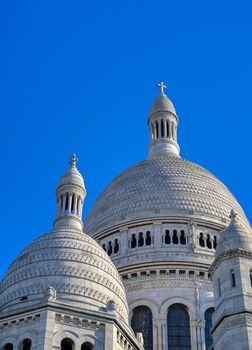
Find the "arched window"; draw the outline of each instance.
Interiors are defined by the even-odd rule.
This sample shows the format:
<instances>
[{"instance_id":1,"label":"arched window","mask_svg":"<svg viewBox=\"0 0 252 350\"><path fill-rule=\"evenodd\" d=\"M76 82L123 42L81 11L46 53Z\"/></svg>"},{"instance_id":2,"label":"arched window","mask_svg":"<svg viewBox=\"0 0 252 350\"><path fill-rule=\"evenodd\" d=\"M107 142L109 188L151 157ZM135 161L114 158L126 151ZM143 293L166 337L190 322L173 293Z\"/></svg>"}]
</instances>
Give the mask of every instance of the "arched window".
<instances>
[{"instance_id":1,"label":"arched window","mask_svg":"<svg viewBox=\"0 0 252 350\"><path fill-rule=\"evenodd\" d=\"M114 254L115 254L119 252L119 246L118 239L115 239L114 246Z\"/></svg>"},{"instance_id":2,"label":"arched window","mask_svg":"<svg viewBox=\"0 0 252 350\"><path fill-rule=\"evenodd\" d=\"M156 139L160 138L159 137L158 123L157 120L155 124L156 135Z\"/></svg>"},{"instance_id":3,"label":"arched window","mask_svg":"<svg viewBox=\"0 0 252 350\"><path fill-rule=\"evenodd\" d=\"M161 121L161 136L163 139L164 135L164 123L162 119Z\"/></svg>"},{"instance_id":4,"label":"arched window","mask_svg":"<svg viewBox=\"0 0 252 350\"><path fill-rule=\"evenodd\" d=\"M211 235L207 234L207 239L206 244L208 249L212 249L212 245L211 241L210 236Z\"/></svg>"},{"instance_id":5,"label":"arched window","mask_svg":"<svg viewBox=\"0 0 252 350\"><path fill-rule=\"evenodd\" d=\"M9 343L7 343L3 348L3 350L13 350L13 344Z\"/></svg>"},{"instance_id":6,"label":"arched window","mask_svg":"<svg viewBox=\"0 0 252 350\"><path fill-rule=\"evenodd\" d=\"M252 287L252 270L250 270L249 273L250 287Z\"/></svg>"},{"instance_id":7,"label":"arched window","mask_svg":"<svg viewBox=\"0 0 252 350\"><path fill-rule=\"evenodd\" d=\"M151 310L146 306L137 306L133 311L133 315L131 321L131 326L135 333L143 333L144 345L145 350L153 350L153 331L152 314Z\"/></svg>"},{"instance_id":8,"label":"arched window","mask_svg":"<svg viewBox=\"0 0 252 350\"><path fill-rule=\"evenodd\" d=\"M185 245L186 243L185 233L184 230L181 230L180 240L180 244Z\"/></svg>"},{"instance_id":9,"label":"arched window","mask_svg":"<svg viewBox=\"0 0 252 350\"><path fill-rule=\"evenodd\" d=\"M110 240L108 243L108 255L110 256L112 254L113 250L112 244Z\"/></svg>"},{"instance_id":10,"label":"arched window","mask_svg":"<svg viewBox=\"0 0 252 350\"><path fill-rule=\"evenodd\" d=\"M132 234L131 243L131 248L135 248L137 243L136 236L135 234Z\"/></svg>"},{"instance_id":11,"label":"arched window","mask_svg":"<svg viewBox=\"0 0 252 350\"><path fill-rule=\"evenodd\" d=\"M31 347L32 343L30 339L27 338L23 340L22 346L22 350L31 350Z\"/></svg>"},{"instance_id":12,"label":"arched window","mask_svg":"<svg viewBox=\"0 0 252 350\"><path fill-rule=\"evenodd\" d=\"M205 340L206 350L210 349L213 343L213 341L211 333L212 323L212 315L214 311L214 308L210 308L205 311Z\"/></svg>"},{"instance_id":13,"label":"arched window","mask_svg":"<svg viewBox=\"0 0 252 350\"><path fill-rule=\"evenodd\" d=\"M144 245L144 241L143 234L142 232L139 233L138 246L141 247Z\"/></svg>"},{"instance_id":14,"label":"arched window","mask_svg":"<svg viewBox=\"0 0 252 350\"><path fill-rule=\"evenodd\" d=\"M152 245L151 244L151 235L149 231L146 232L146 237L145 242L146 246Z\"/></svg>"},{"instance_id":15,"label":"arched window","mask_svg":"<svg viewBox=\"0 0 252 350\"><path fill-rule=\"evenodd\" d=\"M171 240L169 230L166 230L165 235L165 242L166 244L170 244L171 242Z\"/></svg>"},{"instance_id":16,"label":"arched window","mask_svg":"<svg viewBox=\"0 0 252 350\"><path fill-rule=\"evenodd\" d=\"M231 270L230 275L231 273L231 287L236 287L236 283L235 274L234 270Z\"/></svg>"},{"instance_id":17,"label":"arched window","mask_svg":"<svg viewBox=\"0 0 252 350\"><path fill-rule=\"evenodd\" d=\"M86 342L82 344L81 349L82 350L93 350L94 348L92 344L88 342Z\"/></svg>"},{"instance_id":18,"label":"arched window","mask_svg":"<svg viewBox=\"0 0 252 350\"><path fill-rule=\"evenodd\" d=\"M173 244L178 244L178 239L177 230L173 230L173 235L172 240Z\"/></svg>"},{"instance_id":19,"label":"arched window","mask_svg":"<svg viewBox=\"0 0 252 350\"><path fill-rule=\"evenodd\" d=\"M180 304L174 304L169 307L167 319L168 333L168 350L191 350L190 322L188 313L187 309L184 305Z\"/></svg>"},{"instance_id":20,"label":"arched window","mask_svg":"<svg viewBox=\"0 0 252 350\"><path fill-rule=\"evenodd\" d=\"M201 231L199 239L199 244L201 247L205 247L205 242L203 237L203 233Z\"/></svg>"},{"instance_id":21,"label":"arched window","mask_svg":"<svg viewBox=\"0 0 252 350\"><path fill-rule=\"evenodd\" d=\"M64 338L61 342L61 350L73 350L73 345L74 345L72 340L68 338Z\"/></svg>"}]
</instances>

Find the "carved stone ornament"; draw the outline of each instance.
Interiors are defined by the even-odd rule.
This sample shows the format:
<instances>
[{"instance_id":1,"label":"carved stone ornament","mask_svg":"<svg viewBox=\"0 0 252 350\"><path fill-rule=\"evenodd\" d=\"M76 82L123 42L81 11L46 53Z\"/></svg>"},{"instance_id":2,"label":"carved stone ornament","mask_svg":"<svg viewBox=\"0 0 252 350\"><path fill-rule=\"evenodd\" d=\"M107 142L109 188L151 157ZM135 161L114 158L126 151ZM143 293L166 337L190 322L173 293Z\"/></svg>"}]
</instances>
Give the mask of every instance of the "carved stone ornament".
<instances>
[{"instance_id":1,"label":"carved stone ornament","mask_svg":"<svg viewBox=\"0 0 252 350\"><path fill-rule=\"evenodd\" d=\"M51 286L46 289L46 293L45 294L48 301L56 301L56 290Z\"/></svg>"}]
</instances>

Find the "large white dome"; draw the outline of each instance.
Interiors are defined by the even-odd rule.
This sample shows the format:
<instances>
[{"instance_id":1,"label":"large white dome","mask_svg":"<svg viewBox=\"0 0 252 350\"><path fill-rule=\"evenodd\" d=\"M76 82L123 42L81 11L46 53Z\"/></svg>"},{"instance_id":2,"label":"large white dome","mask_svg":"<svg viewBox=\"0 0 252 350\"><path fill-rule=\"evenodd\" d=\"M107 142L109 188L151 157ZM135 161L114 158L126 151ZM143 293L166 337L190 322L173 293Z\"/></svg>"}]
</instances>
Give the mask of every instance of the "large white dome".
<instances>
[{"instance_id":1,"label":"large white dome","mask_svg":"<svg viewBox=\"0 0 252 350\"><path fill-rule=\"evenodd\" d=\"M226 227L229 222L229 213L232 208L239 214L240 220L245 226L250 227L247 219L242 209L227 187L208 171L202 167L194 163L170 154L157 155L159 156L150 157L125 170L108 185L98 198L89 213L85 223L85 231L92 236L108 228L113 228L120 224L138 220L159 218L166 217L191 217L218 223Z\"/></svg>"},{"instance_id":2,"label":"large white dome","mask_svg":"<svg viewBox=\"0 0 252 350\"><path fill-rule=\"evenodd\" d=\"M5 312L15 310L22 309L26 307L41 304L46 297L47 290L50 286L56 290L57 296L55 302L80 308L96 311L106 310L109 301L113 300L117 307L118 312L126 321L128 317L128 309L123 286L119 274L108 256L98 244L91 238L87 235L74 229L69 228L67 229L58 229L49 233L45 234L26 247L11 265L1 284L0 291L1 312Z\"/></svg>"}]
</instances>

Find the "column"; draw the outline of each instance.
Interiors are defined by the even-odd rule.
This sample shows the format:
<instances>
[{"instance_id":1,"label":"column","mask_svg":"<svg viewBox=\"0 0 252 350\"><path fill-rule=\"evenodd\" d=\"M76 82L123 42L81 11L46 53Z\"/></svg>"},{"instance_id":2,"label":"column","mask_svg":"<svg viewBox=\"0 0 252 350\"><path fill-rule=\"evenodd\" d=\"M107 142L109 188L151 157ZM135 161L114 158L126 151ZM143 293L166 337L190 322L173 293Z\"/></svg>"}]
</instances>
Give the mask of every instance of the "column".
<instances>
[{"instance_id":1,"label":"column","mask_svg":"<svg viewBox=\"0 0 252 350\"><path fill-rule=\"evenodd\" d=\"M72 200L72 196L74 196L70 193L68 197L68 213L71 214Z\"/></svg>"},{"instance_id":2,"label":"column","mask_svg":"<svg viewBox=\"0 0 252 350\"><path fill-rule=\"evenodd\" d=\"M74 214L77 214L77 200L78 198L76 194L74 195L74 199L73 210Z\"/></svg>"},{"instance_id":3,"label":"column","mask_svg":"<svg viewBox=\"0 0 252 350\"><path fill-rule=\"evenodd\" d=\"M62 205L62 196L60 195L58 199L58 207L57 214L60 214Z\"/></svg>"},{"instance_id":4,"label":"column","mask_svg":"<svg viewBox=\"0 0 252 350\"><path fill-rule=\"evenodd\" d=\"M154 222L153 225L154 244L155 247L160 248L162 245L162 223L160 222Z\"/></svg>"},{"instance_id":5,"label":"column","mask_svg":"<svg viewBox=\"0 0 252 350\"><path fill-rule=\"evenodd\" d=\"M169 122L169 138L172 138L172 127L170 119Z\"/></svg>"},{"instance_id":6,"label":"column","mask_svg":"<svg viewBox=\"0 0 252 350\"><path fill-rule=\"evenodd\" d=\"M80 202L79 213L79 217L82 218L82 214L83 202L80 197Z\"/></svg>"},{"instance_id":7,"label":"column","mask_svg":"<svg viewBox=\"0 0 252 350\"><path fill-rule=\"evenodd\" d=\"M68 195L64 194L63 197L62 213L65 213L66 204L66 200L67 196Z\"/></svg>"},{"instance_id":8,"label":"column","mask_svg":"<svg viewBox=\"0 0 252 350\"><path fill-rule=\"evenodd\" d=\"M164 138L167 138L167 120L164 120Z\"/></svg>"}]
</instances>

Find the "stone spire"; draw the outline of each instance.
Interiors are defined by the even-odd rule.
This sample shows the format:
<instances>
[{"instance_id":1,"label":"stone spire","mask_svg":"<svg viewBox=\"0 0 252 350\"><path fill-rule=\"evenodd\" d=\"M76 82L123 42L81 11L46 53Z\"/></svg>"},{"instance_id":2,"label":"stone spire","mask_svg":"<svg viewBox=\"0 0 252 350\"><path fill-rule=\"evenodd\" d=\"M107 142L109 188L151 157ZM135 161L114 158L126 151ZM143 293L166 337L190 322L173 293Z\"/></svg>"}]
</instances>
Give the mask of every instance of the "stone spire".
<instances>
[{"instance_id":1,"label":"stone spire","mask_svg":"<svg viewBox=\"0 0 252 350\"><path fill-rule=\"evenodd\" d=\"M57 201L57 213L56 218L54 222L54 227L57 228L65 226L69 226L77 229L82 230L83 223L82 220L82 210L86 193L83 177L78 170L76 166L78 160L75 154L73 154L70 161L70 167L66 172L61 178L58 186L56 191Z\"/></svg>"},{"instance_id":2,"label":"stone spire","mask_svg":"<svg viewBox=\"0 0 252 350\"><path fill-rule=\"evenodd\" d=\"M154 102L150 111L148 119L148 123L150 130L149 156L154 156L166 154L175 156L179 156L180 147L177 143L177 132L178 118L174 107L172 103L166 95L165 96L164 89L166 89L165 83L161 82L156 85L160 88L160 93Z\"/></svg>"}]
</instances>

